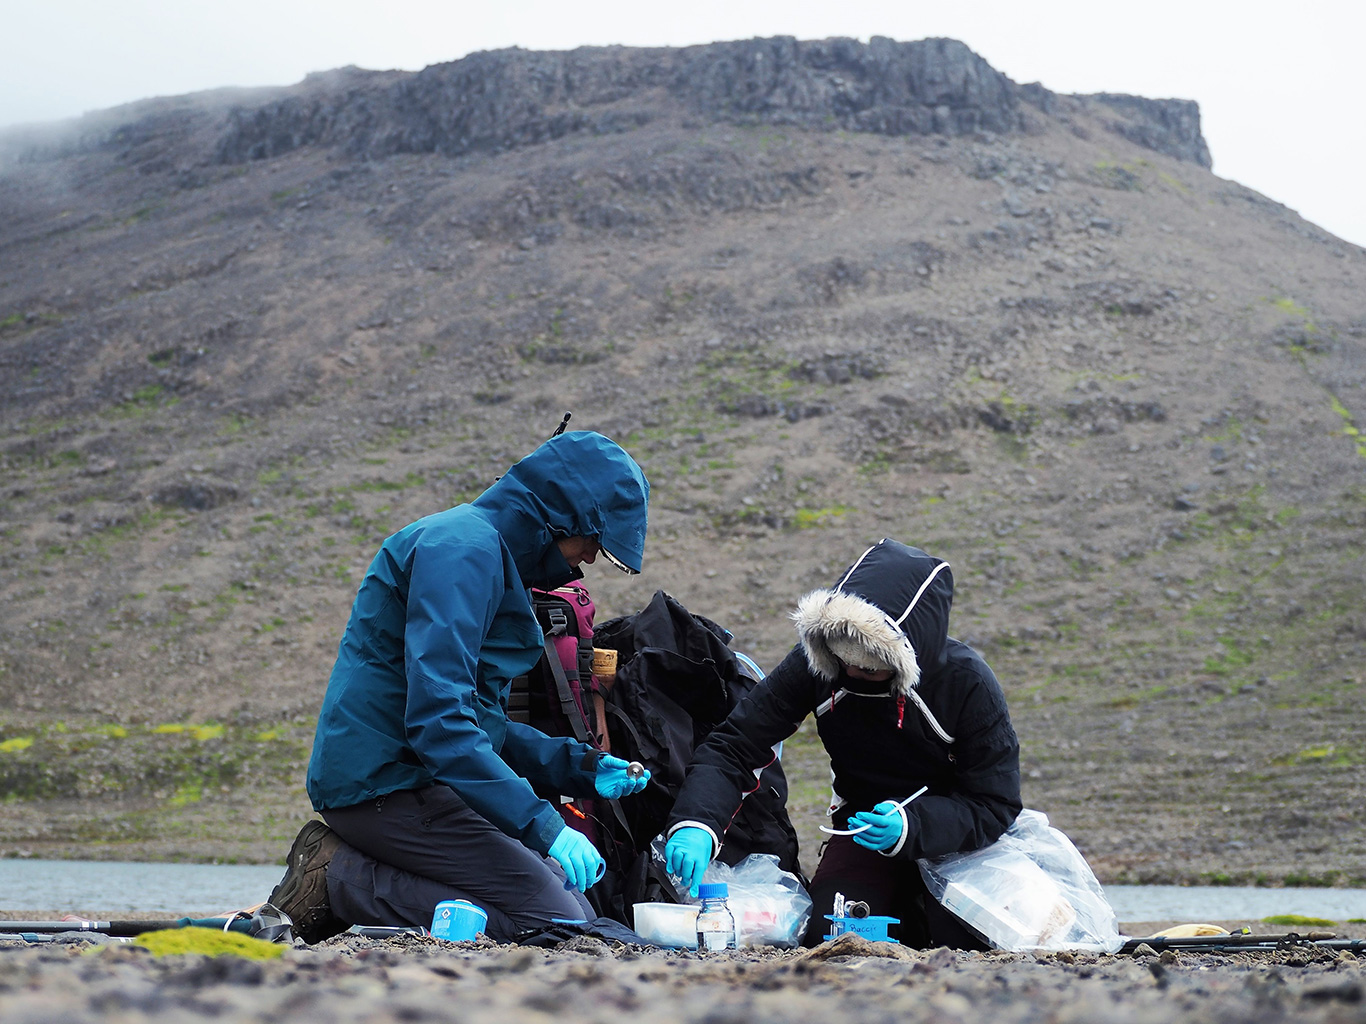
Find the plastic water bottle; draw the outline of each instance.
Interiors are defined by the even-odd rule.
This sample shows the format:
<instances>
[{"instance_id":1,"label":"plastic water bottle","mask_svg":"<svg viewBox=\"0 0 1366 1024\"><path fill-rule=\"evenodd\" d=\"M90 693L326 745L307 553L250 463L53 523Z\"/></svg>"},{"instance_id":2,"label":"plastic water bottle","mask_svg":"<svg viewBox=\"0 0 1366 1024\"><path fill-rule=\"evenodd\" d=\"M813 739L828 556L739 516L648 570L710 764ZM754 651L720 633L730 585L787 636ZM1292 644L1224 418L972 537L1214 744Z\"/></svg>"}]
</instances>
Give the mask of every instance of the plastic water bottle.
<instances>
[{"instance_id":1,"label":"plastic water bottle","mask_svg":"<svg viewBox=\"0 0 1366 1024\"><path fill-rule=\"evenodd\" d=\"M723 883L700 883L698 890L701 903L696 922L698 952L737 948L735 920L727 902L729 885Z\"/></svg>"}]
</instances>

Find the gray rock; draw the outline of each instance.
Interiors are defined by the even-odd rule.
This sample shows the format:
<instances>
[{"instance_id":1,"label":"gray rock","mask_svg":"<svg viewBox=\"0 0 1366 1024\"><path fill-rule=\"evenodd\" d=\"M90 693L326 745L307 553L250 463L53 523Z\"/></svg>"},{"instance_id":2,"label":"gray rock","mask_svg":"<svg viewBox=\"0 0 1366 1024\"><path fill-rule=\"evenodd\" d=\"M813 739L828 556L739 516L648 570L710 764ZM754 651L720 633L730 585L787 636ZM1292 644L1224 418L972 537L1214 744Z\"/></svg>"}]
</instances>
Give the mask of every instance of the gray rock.
<instances>
[{"instance_id":1,"label":"gray rock","mask_svg":"<svg viewBox=\"0 0 1366 1024\"><path fill-rule=\"evenodd\" d=\"M844 38L810 41L779 37L677 48L582 47L573 51L537 52L514 49L481 52L412 74L344 69L311 76L282 97L258 106L232 108L215 150L219 163L235 163L280 155L306 145L339 146L352 155L372 158L401 153L499 152L575 134L609 134L632 130L659 118L661 95L705 121L750 123L756 121L892 135L1015 133L1026 128L1020 101L1049 110L1052 95L1038 85L1018 86L959 41L943 38L904 42L876 36L867 44ZM1141 145L1210 167L1209 152L1200 133L1198 106L1192 102L1102 94L1096 97L1123 117L1112 128Z\"/></svg>"},{"instance_id":2,"label":"gray rock","mask_svg":"<svg viewBox=\"0 0 1366 1024\"><path fill-rule=\"evenodd\" d=\"M1175 99L1150 99L1136 96L1102 93L1091 97L1125 116L1125 120L1111 122L1108 126L1111 130L1144 147L1208 168L1212 166L1211 154L1201 132L1199 107L1194 101Z\"/></svg>"},{"instance_id":3,"label":"gray rock","mask_svg":"<svg viewBox=\"0 0 1366 1024\"><path fill-rule=\"evenodd\" d=\"M175 506L198 511L213 509L237 499L240 495L238 488L230 483L205 479L190 479L166 484L153 492L153 500L164 506Z\"/></svg>"}]
</instances>

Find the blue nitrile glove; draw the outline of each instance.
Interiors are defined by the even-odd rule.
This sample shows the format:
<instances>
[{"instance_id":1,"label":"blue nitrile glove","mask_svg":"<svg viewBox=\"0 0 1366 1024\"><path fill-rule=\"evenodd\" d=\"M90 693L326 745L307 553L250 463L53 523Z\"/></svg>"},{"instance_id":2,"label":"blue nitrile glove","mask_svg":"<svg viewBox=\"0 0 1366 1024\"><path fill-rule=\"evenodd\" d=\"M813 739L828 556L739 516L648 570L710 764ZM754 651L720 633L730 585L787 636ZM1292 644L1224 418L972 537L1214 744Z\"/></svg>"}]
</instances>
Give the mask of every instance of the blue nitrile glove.
<instances>
[{"instance_id":1,"label":"blue nitrile glove","mask_svg":"<svg viewBox=\"0 0 1366 1024\"><path fill-rule=\"evenodd\" d=\"M864 831L852 837L854 842L873 851L886 851L895 846L903 831L904 821L900 808L894 801L883 801L875 806L871 811L860 811L850 816L848 828L852 829L867 825L871 826Z\"/></svg>"},{"instance_id":2,"label":"blue nitrile glove","mask_svg":"<svg viewBox=\"0 0 1366 1024\"><path fill-rule=\"evenodd\" d=\"M584 892L600 879L605 870L605 862L591 842L584 835L573 828L565 826L550 847L548 854L561 865L566 875L569 886Z\"/></svg>"},{"instance_id":3,"label":"blue nitrile glove","mask_svg":"<svg viewBox=\"0 0 1366 1024\"><path fill-rule=\"evenodd\" d=\"M704 829L693 826L683 826L673 833L666 844L666 869L672 875L678 876L687 890L692 893L700 882L713 854L713 837Z\"/></svg>"},{"instance_id":4,"label":"blue nitrile glove","mask_svg":"<svg viewBox=\"0 0 1366 1024\"><path fill-rule=\"evenodd\" d=\"M633 778L626 772L629 766L628 762L612 755L604 754L599 758L596 770L595 787L599 795L605 798L614 799L636 793L644 789L650 778L648 769L641 776Z\"/></svg>"}]
</instances>

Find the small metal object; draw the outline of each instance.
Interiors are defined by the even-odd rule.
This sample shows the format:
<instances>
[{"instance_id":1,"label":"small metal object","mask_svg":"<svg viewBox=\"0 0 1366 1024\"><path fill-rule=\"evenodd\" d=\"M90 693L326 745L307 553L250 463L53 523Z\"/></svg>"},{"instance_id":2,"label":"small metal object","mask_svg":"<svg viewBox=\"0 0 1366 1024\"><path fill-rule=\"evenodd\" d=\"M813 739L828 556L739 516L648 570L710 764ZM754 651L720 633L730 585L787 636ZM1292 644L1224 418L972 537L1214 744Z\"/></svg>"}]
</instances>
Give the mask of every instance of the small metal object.
<instances>
[{"instance_id":1,"label":"small metal object","mask_svg":"<svg viewBox=\"0 0 1366 1024\"><path fill-rule=\"evenodd\" d=\"M849 901L845 903L844 911L844 915L850 918L861 919L868 917L871 911L869 904L863 901Z\"/></svg>"},{"instance_id":2,"label":"small metal object","mask_svg":"<svg viewBox=\"0 0 1366 1024\"><path fill-rule=\"evenodd\" d=\"M637 761L631 761L628 765L626 771L629 778L633 779L637 779L644 775L646 769L643 764Z\"/></svg>"}]
</instances>

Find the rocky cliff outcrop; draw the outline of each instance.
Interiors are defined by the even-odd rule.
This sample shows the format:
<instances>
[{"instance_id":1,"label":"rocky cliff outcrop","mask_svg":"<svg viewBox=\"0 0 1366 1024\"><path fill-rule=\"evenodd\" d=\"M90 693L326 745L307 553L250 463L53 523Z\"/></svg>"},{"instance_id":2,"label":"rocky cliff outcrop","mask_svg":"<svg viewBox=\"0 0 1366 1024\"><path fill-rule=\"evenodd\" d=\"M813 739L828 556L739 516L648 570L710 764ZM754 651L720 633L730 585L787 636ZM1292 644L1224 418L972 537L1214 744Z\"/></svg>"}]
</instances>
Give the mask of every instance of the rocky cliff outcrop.
<instances>
[{"instance_id":1,"label":"rocky cliff outcrop","mask_svg":"<svg viewBox=\"0 0 1366 1024\"><path fill-rule=\"evenodd\" d=\"M1103 93L1091 97L1121 114L1121 119L1109 122L1110 129L1137 144L1208 168L1212 166L1211 155L1201 133L1199 107L1194 101L1174 99L1152 99L1129 95Z\"/></svg>"},{"instance_id":2,"label":"rocky cliff outcrop","mask_svg":"<svg viewBox=\"0 0 1366 1024\"><path fill-rule=\"evenodd\" d=\"M1027 127L1022 100L1046 110L1051 94L1038 85L1019 87L958 40L932 39L904 43L877 36L866 44L848 38L806 42L781 37L680 48L585 48L557 53L512 49L478 53L410 75L372 74L351 69L312 77L291 94L267 104L233 109L217 146L216 159L224 164L271 157L309 144L340 147L351 156L374 158L404 152L455 155L511 149L576 133L615 134L671 113L706 121L780 124L896 135L1014 133ZM1097 98L1121 114L1112 128L1134 142L1182 159L1210 165L1195 103L1108 95Z\"/></svg>"}]
</instances>

